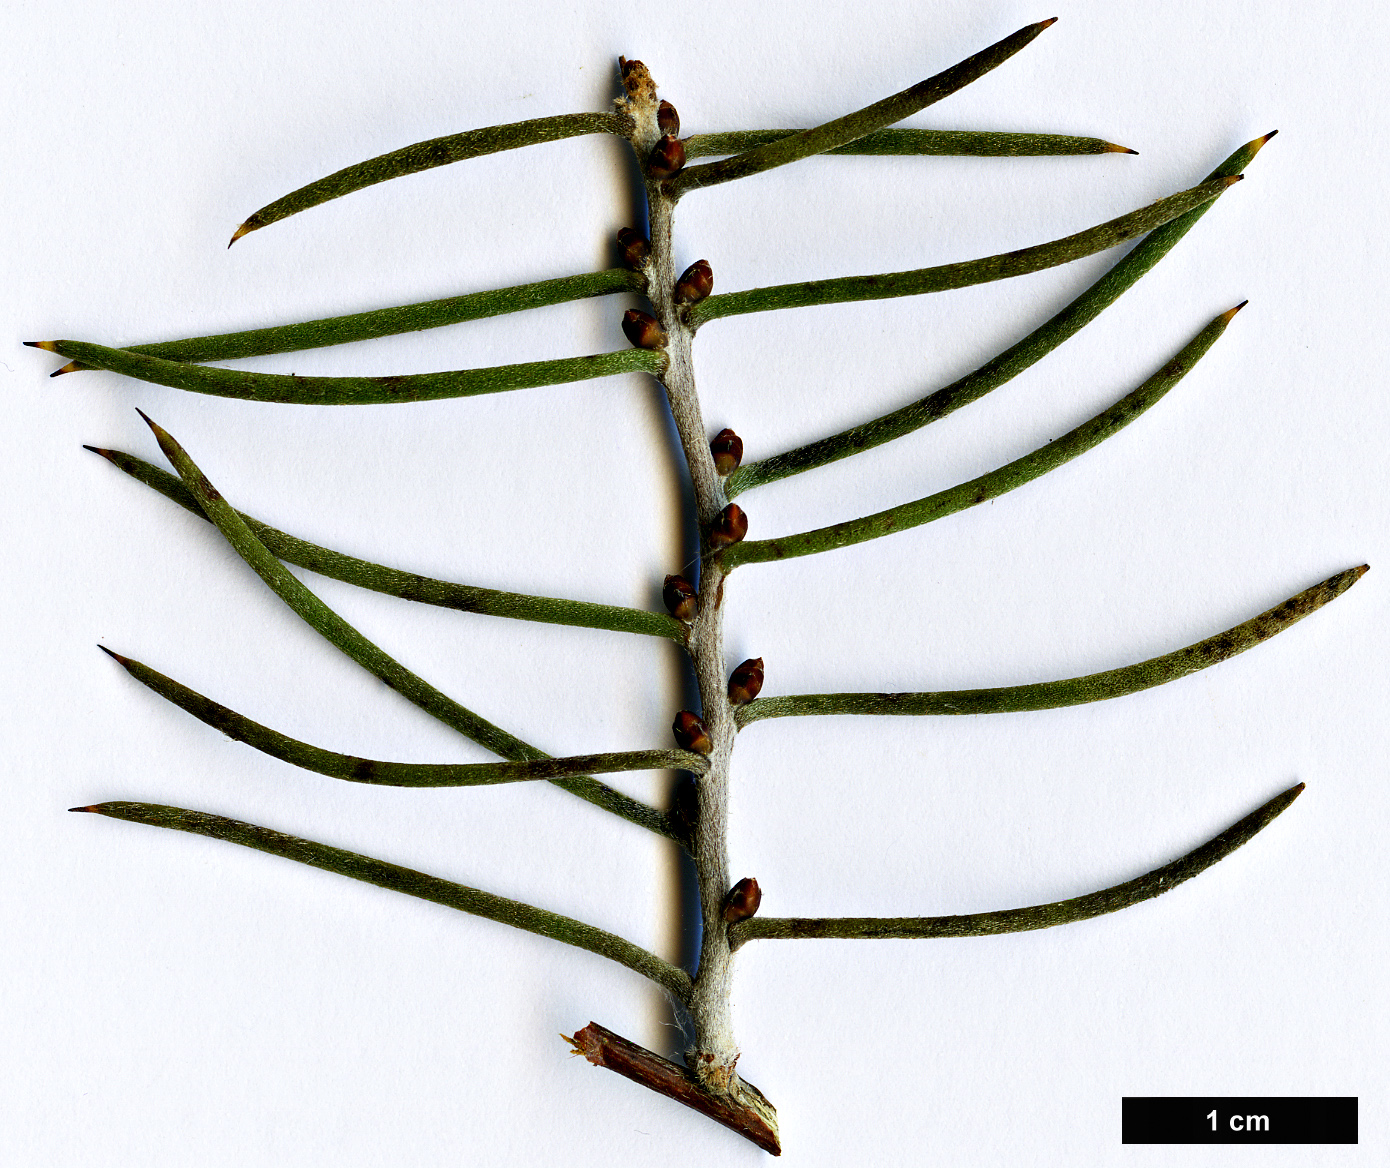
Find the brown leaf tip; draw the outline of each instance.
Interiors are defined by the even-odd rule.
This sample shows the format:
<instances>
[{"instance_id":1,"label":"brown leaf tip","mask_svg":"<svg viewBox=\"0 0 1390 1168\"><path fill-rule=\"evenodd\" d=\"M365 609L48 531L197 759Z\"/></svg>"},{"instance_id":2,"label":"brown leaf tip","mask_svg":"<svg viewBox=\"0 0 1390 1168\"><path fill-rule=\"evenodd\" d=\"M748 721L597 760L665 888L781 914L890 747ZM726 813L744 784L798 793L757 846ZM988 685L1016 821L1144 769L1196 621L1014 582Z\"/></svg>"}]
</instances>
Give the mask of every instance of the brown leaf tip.
<instances>
[{"instance_id":1,"label":"brown leaf tip","mask_svg":"<svg viewBox=\"0 0 1390 1168\"><path fill-rule=\"evenodd\" d=\"M1053 17L1040 22L1036 27L1040 30L1045 29L1056 23L1059 18L1057 17Z\"/></svg>"},{"instance_id":2,"label":"brown leaf tip","mask_svg":"<svg viewBox=\"0 0 1390 1168\"><path fill-rule=\"evenodd\" d=\"M73 807L68 809L69 812L83 812L100 813L100 809L99 805L92 805L88 806Z\"/></svg>"},{"instance_id":3,"label":"brown leaf tip","mask_svg":"<svg viewBox=\"0 0 1390 1168\"><path fill-rule=\"evenodd\" d=\"M229 250L233 244L257 228L252 223L252 221L248 220L240 225L233 234L227 246Z\"/></svg>"},{"instance_id":4,"label":"brown leaf tip","mask_svg":"<svg viewBox=\"0 0 1390 1168\"><path fill-rule=\"evenodd\" d=\"M1105 145L1106 152L1124 153L1131 155L1138 155L1139 151L1114 143L1107 142Z\"/></svg>"},{"instance_id":5,"label":"brown leaf tip","mask_svg":"<svg viewBox=\"0 0 1390 1168\"><path fill-rule=\"evenodd\" d=\"M1249 303L1248 298L1219 316L1219 319L1225 324L1229 323L1231 319Z\"/></svg>"},{"instance_id":6,"label":"brown leaf tip","mask_svg":"<svg viewBox=\"0 0 1390 1168\"><path fill-rule=\"evenodd\" d=\"M132 660L102 645L98 644L98 648L119 663L122 667L129 668Z\"/></svg>"},{"instance_id":7,"label":"brown leaf tip","mask_svg":"<svg viewBox=\"0 0 1390 1168\"><path fill-rule=\"evenodd\" d=\"M1358 579L1366 574L1369 570L1369 564L1362 564L1353 569L1356 573Z\"/></svg>"},{"instance_id":8,"label":"brown leaf tip","mask_svg":"<svg viewBox=\"0 0 1390 1168\"><path fill-rule=\"evenodd\" d=\"M1229 187L1243 180L1244 174L1236 174L1238 175L1226 176L1217 180L1220 183L1225 187Z\"/></svg>"},{"instance_id":9,"label":"brown leaf tip","mask_svg":"<svg viewBox=\"0 0 1390 1168\"><path fill-rule=\"evenodd\" d=\"M51 352L57 352L56 342L52 341L27 341L22 343L28 347L33 347L45 350Z\"/></svg>"},{"instance_id":10,"label":"brown leaf tip","mask_svg":"<svg viewBox=\"0 0 1390 1168\"><path fill-rule=\"evenodd\" d=\"M1249 146L1255 151L1257 151L1267 144L1271 139L1277 135L1279 131L1276 129L1253 141Z\"/></svg>"},{"instance_id":11,"label":"brown leaf tip","mask_svg":"<svg viewBox=\"0 0 1390 1168\"><path fill-rule=\"evenodd\" d=\"M52 378L65 374L81 370L83 367L78 361L73 360L48 375Z\"/></svg>"}]
</instances>

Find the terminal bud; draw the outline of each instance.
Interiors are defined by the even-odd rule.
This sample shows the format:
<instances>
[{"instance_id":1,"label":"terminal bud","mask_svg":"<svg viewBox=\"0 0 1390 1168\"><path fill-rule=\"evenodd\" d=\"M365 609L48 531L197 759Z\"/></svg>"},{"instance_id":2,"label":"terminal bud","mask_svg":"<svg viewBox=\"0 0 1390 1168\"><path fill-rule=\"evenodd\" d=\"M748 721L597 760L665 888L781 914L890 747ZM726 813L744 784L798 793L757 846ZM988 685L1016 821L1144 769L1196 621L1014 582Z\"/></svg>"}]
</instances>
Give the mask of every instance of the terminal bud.
<instances>
[{"instance_id":1,"label":"terminal bud","mask_svg":"<svg viewBox=\"0 0 1390 1168\"><path fill-rule=\"evenodd\" d=\"M684 167L686 159L684 144L672 134L666 134L656 143L648 157L646 170L649 178L660 180L672 177Z\"/></svg>"},{"instance_id":2,"label":"terminal bud","mask_svg":"<svg viewBox=\"0 0 1390 1168\"><path fill-rule=\"evenodd\" d=\"M732 503L727 505L714 522L709 533L710 546L717 549L731 545L745 539L748 527L747 515L737 505Z\"/></svg>"},{"instance_id":3,"label":"terminal bud","mask_svg":"<svg viewBox=\"0 0 1390 1168\"><path fill-rule=\"evenodd\" d=\"M746 660L736 667L729 679L727 694L730 702L737 707L753 701L758 695L764 682L764 668L762 658Z\"/></svg>"},{"instance_id":4,"label":"terminal bud","mask_svg":"<svg viewBox=\"0 0 1390 1168\"><path fill-rule=\"evenodd\" d=\"M678 745L687 750L704 755L710 754L713 749L713 743L705 723L691 711L682 710L677 715L673 723L673 732Z\"/></svg>"},{"instance_id":5,"label":"terminal bud","mask_svg":"<svg viewBox=\"0 0 1390 1168\"><path fill-rule=\"evenodd\" d=\"M632 228L621 228L616 235L623 261L628 267L640 270L646 266L650 250L650 243L642 233Z\"/></svg>"},{"instance_id":6,"label":"terminal bud","mask_svg":"<svg viewBox=\"0 0 1390 1168\"><path fill-rule=\"evenodd\" d=\"M663 601L668 610L676 619L688 623L694 619L697 609L697 594L691 583L681 575L669 575L665 577L662 596Z\"/></svg>"},{"instance_id":7,"label":"terminal bud","mask_svg":"<svg viewBox=\"0 0 1390 1168\"><path fill-rule=\"evenodd\" d=\"M692 305L708 297L712 290L712 271L708 262L702 259L697 261L684 271L676 283L673 296L675 303L679 305Z\"/></svg>"},{"instance_id":8,"label":"terminal bud","mask_svg":"<svg viewBox=\"0 0 1390 1168\"><path fill-rule=\"evenodd\" d=\"M722 476L727 476L740 466L743 454L743 442L732 429L726 428L719 432L711 442L710 447L717 473Z\"/></svg>"},{"instance_id":9,"label":"terminal bud","mask_svg":"<svg viewBox=\"0 0 1390 1168\"><path fill-rule=\"evenodd\" d=\"M658 127L663 135L678 136L680 131L680 118L676 109L669 101L661 100L658 107L657 116Z\"/></svg>"},{"instance_id":10,"label":"terminal bud","mask_svg":"<svg viewBox=\"0 0 1390 1168\"><path fill-rule=\"evenodd\" d=\"M739 880L730 890L726 896L723 909L723 917L726 922L733 923L747 919L755 915L760 905L761 894L757 879L749 877Z\"/></svg>"},{"instance_id":11,"label":"terminal bud","mask_svg":"<svg viewBox=\"0 0 1390 1168\"><path fill-rule=\"evenodd\" d=\"M663 349L667 341L666 333L651 315L635 310L629 310L623 315L622 328L626 336L635 347L646 349Z\"/></svg>"}]
</instances>

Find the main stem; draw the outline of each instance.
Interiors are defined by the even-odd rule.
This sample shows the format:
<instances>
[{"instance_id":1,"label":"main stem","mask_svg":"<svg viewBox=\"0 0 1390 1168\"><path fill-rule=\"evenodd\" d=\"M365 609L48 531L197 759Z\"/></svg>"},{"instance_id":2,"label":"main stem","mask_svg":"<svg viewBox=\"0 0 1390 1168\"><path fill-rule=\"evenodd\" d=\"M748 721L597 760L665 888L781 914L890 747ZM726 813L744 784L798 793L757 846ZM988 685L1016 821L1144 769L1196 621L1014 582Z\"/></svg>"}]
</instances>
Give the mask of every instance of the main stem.
<instances>
[{"instance_id":1,"label":"main stem","mask_svg":"<svg viewBox=\"0 0 1390 1168\"><path fill-rule=\"evenodd\" d=\"M696 389L691 350L693 331L682 318L673 296L677 277L672 230L675 199L658 180L646 180L650 243L647 296L667 337L667 368L661 379L691 476L700 538L700 564L697 613L686 640L701 698L701 715L713 744L708 772L697 778L697 820L693 828L692 853L697 875L703 930L700 954L688 1007L696 1037L686 1061L700 1083L711 1093L744 1095L734 1068L740 1054L733 1035L731 1010L732 954L722 908L730 886L727 835L730 760L737 727L727 693L722 632L723 567L720 555L711 553L707 534L728 501L714 463ZM643 69L641 78L629 78L626 108L633 118L632 145L644 170L648 153L658 139L655 92Z\"/></svg>"}]
</instances>

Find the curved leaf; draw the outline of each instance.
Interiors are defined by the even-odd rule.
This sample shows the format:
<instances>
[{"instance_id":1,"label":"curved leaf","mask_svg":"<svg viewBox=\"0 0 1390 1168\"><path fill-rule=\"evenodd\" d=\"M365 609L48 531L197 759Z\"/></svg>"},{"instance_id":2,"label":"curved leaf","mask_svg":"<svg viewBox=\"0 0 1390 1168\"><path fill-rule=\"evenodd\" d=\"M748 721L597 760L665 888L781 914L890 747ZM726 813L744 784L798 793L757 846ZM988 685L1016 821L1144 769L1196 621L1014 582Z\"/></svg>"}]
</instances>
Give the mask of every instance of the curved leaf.
<instances>
[{"instance_id":1,"label":"curved leaf","mask_svg":"<svg viewBox=\"0 0 1390 1168\"><path fill-rule=\"evenodd\" d=\"M534 933L608 958L652 980L684 1003L688 998L691 984L688 973L625 939L569 917L377 859L225 817L164 805L116 801L69 809L205 836L248 847Z\"/></svg>"}]
</instances>

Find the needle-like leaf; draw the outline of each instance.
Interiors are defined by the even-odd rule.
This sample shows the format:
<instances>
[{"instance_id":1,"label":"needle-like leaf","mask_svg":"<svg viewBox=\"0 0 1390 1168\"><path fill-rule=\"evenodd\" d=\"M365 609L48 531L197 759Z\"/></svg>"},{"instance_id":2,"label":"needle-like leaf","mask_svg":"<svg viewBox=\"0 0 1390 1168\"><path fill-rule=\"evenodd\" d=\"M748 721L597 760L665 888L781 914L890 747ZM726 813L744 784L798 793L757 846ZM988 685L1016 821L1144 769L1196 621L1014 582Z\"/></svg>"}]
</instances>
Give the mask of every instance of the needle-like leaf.
<instances>
[{"instance_id":1,"label":"needle-like leaf","mask_svg":"<svg viewBox=\"0 0 1390 1168\"><path fill-rule=\"evenodd\" d=\"M301 742L245 717L139 662L99 646L132 676L160 696L232 738L289 764L331 777L369 784L403 787L458 787L577 777L591 774L680 768L695 775L709 771L708 759L693 752L675 749L618 752L515 762L461 764L424 764L383 761L342 754Z\"/></svg>"},{"instance_id":2,"label":"needle-like leaf","mask_svg":"<svg viewBox=\"0 0 1390 1168\"><path fill-rule=\"evenodd\" d=\"M742 178L842 146L903 119L968 85L1003 63L1056 21L1052 18L1024 28L941 73L867 107L814 128L766 143L722 161L683 169L674 181L676 196L698 188Z\"/></svg>"},{"instance_id":3,"label":"needle-like leaf","mask_svg":"<svg viewBox=\"0 0 1390 1168\"><path fill-rule=\"evenodd\" d=\"M625 939L569 917L363 855L217 815L163 805L118 801L70 809L224 840L429 901L550 938L610 959L652 980L683 1002L689 999L690 977L684 971Z\"/></svg>"},{"instance_id":4,"label":"needle-like leaf","mask_svg":"<svg viewBox=\"0 0 1390 1168\"><path fill-rule=\"evenodd\" d=\"M726 497L730 499L751 488L815 468L891 441L940 419L1007 382L1072 337L1149 271L1214 204L1209 201L1156 229L1131 250L1097 282L1040 327L978 369L950 385L904 407L816 442L739 467L725 481ZM1271 133L1243 145L1208 175L1206 181L1240 174L1275 133Z\"/></svg>"},{"instance_id":5,"label":"needle-like leaf","mask_svg":"<svg viewBox=\"0 0 1390 1168\"><path fill-rule=\"evenodd\" d=\"M298 212L380 182L486 154L593 133L623 134L623 124L617 114L609 112L560 115L474 130L416 143L348 167L298 189L253 213L235 232L228 247L245 235Z\"/></svg>"},{"instance_id":6,"label":"needle-like leaf","mask_svg":"<svg viewBox=\"0 0 1390 1168\"><path fill-rule=\"evenodd\" d=\"M617 268L598 272L560 278L417 303L288 325L124 347L126 351L170 361L195 362L224 361L335 345L439 327L574 300L627 291L644 292L646 276L632 270ZM76 363L61 372L91 367Z\"/></svg>"},{"instance_id":7,"label":"needle-like leaf","mask_svg":"<svg viewBox=\"0 0 1390 1168\"><path fill-rule=\"evenodd\" d=\"M396 661L339 616L290 573L253 533L170 435L146 417L146 421L186 486L231 546L292 610L333 645L428 714L509 761L527 761L548 756L453 700ZM680 838L668 815L588 777L551 780L556 785L592 803L668 838Z\"/></svg>"},{"instance_id":8,"label":"needle-like leaf","mask_svg":"<svg viewBox=\"0 0 1390 1168\"><path fill-rule=\"evenodd\" d=\"M112 371L132 378L194 392L260 402L319 405L391 404L472 396L635 372L659 374L665 367L665 355L658 351L632 348L597 355L437 373L378 377L324 377L258 373L171 361L81 341L61 340L41 343L37 346L79 361L85 366Z\"/></svg>"},{"instance_id":9,"label":"needle-like leaf","mask_svg":"<svg viewBox=\"0 0 1390 1168\"><path fill-rule=\"evenodd\" d=\"M363 560L293 537L240 511L236 512L254 534L278 559L350 584L400 598L473 613L539 622L658 636L685 643L686 627L665 613L588 602L535 596L444 581ZM156 490L200 518L209 518L180 478L124 451L86 446L129 475Z\"/></svg>"},{"instance_id":10,"label":"needle-like leaf","mask_svg":"<svg viewBox=\"0 0 1390 1168\"><path fill-rule=\"evenodd\" d=\"M909 271L801 282L709 296L689 312L690 323L697 327L717 318L747 313L933 293L1016 277L1073 261L1113 247L1148 232L1216 198L1241 176L1212 180L1086 230L1063 238L995 256Z\"/></svg>"},{"instance_id":11,"label":"needle-like leaf","mask_svg":"<svg viewBox=\"0 0 1390 1168\"><path fill-rule=\"evenodd\" d=\"M1363 564L1333 576L1245 622L1191 646L1129 666L1065 680L989 689L912 693L863 693L819 694L760 698L736 711L740 727L770 717L842 714L865 715L956 715L1023 712L1071 706L1123 696L1175 680L1228 659L1276 635L1341 595L1369 569Z\"/></svg>"},{"instance_id":12,"label":"needle-like leaf","mask_svg":"<svg viewBox=\"0 0 1390 1168\"><path fill-rule=\"evenodd\" d=\"M933 521L1007 493L1070 461L1121 430L1162 398L1209 349L1241 306L1217 316L1155 375L1118 402L1051 443L985 475L940 492L860 519L783 537L737 543L723 553L728 569L741 564L770 561L832 550L903 531Z\"/></svg>"},{"instance_id":13,"label":"needle-like leaf","mask_svg":"<svg viewBox=\"0 0 1390 1168\"><path fill-rule=\"evenodd\" d=\"M1130 149L1098 138L1054 134L983 131L953 131L893 128L879 130L824 153L840 155L1021 157L1028 156L1094 155L1106 153L1138 153ZM692 135L684 140L687 159L706 156L728 156L805 132L799 129L768 129Z\"/></svg>"},{"instance_id":14,"label":"needle-like leaf","mask_svg":"<svg viewBox=\"0 0 1390 1168\"><path fill-rule=\"evenodd\" d=\"M780 918L755 916L730 927L731 946L735 949L746 941L761 939L869 939L965 937L1034 930L1066 924L1120 910L1159 895L1202 872L1243 845L1285 810L1304 789L1303 783L1291 787L1199 847L1171 863L1128 882L1076 898L1029 907L953 916L889 918Z\"/></svg>"}]
</instances>

